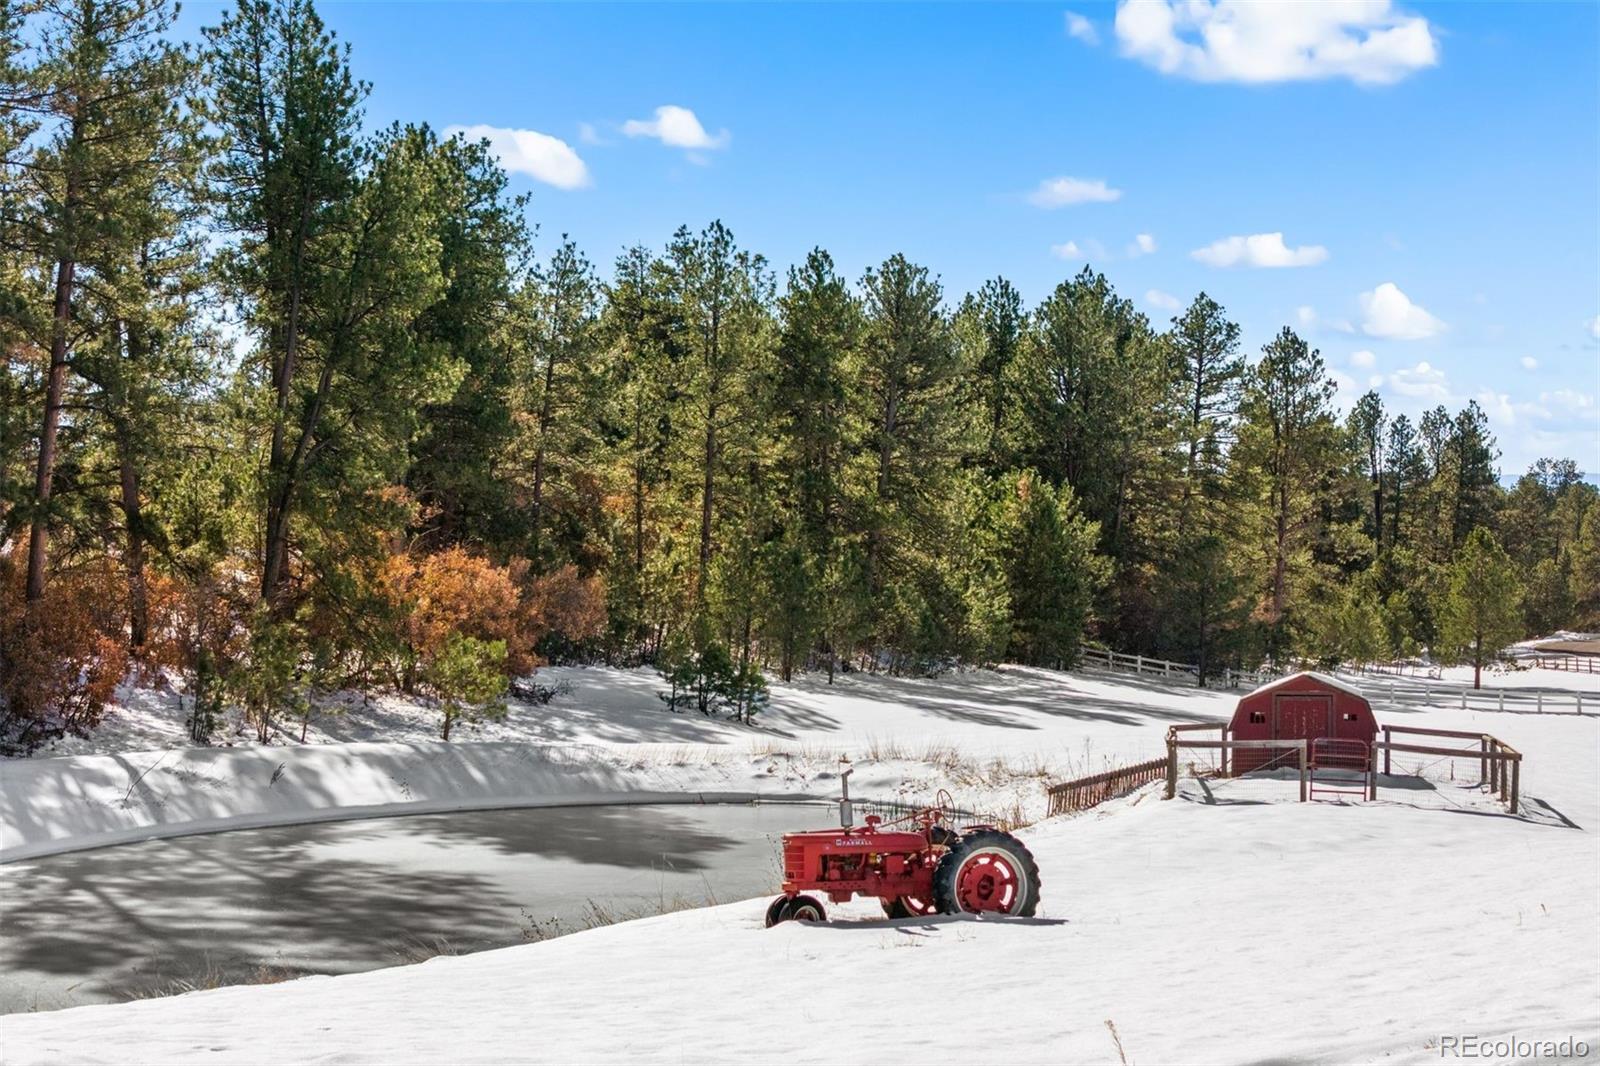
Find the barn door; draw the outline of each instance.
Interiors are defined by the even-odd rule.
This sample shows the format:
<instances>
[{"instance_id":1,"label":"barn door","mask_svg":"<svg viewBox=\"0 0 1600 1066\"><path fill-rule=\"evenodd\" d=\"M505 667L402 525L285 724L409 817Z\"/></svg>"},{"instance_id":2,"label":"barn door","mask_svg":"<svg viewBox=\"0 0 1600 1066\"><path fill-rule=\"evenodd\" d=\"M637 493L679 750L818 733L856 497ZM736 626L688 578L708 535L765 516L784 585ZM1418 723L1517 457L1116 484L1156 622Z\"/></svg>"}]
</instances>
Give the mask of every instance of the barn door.
<instances>
[{"instance_id":1,"label":"barn door","mask_svg":"<svg viewBox=\"0 0 1600 1066\"><path fill-rule=\"evenodd\" d=\"M1310 694L1286 694L1277 696L1274 702L1274 739L1303 739L1308 740L1333 735L1333 702L1331 696Z\"/></svg>"}]
</instances>

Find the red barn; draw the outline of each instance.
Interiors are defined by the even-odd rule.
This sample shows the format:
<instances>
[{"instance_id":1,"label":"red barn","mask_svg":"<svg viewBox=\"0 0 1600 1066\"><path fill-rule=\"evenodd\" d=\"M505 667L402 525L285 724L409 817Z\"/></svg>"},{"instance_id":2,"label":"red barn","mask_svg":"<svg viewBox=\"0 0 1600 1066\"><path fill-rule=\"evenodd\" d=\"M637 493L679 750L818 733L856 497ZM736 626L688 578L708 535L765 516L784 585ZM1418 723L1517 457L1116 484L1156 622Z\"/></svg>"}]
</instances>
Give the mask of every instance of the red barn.
<instances>
[{"instance_id":1,"label":"red barn","mask_svg":"<svg viewBox=\"0 0 1600 1066\"><path fill-rule=\"evenodd\" d=\"M1368 700L1354 687L1320 673L1303 672L1273 681L1240 698L1230 726L1230 737L1235 740L1302 739L1310 741L1320 737L1360 740L1370 746L1376 740L1377 724ZM1269 765L1297 765L1296 756L1266 748L1235 749L1233 771L1236 775Z\"/></svg>"}]
</instances>

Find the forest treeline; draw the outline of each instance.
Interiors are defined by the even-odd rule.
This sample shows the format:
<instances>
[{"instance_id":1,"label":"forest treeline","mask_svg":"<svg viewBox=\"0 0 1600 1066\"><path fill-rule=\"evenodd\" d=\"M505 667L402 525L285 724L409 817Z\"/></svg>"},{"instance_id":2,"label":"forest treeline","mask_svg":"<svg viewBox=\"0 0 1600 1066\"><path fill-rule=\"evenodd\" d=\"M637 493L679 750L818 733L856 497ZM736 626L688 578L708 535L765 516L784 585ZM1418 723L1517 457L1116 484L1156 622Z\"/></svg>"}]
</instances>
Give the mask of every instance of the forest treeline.
<instances>
[{"instance_id":1,"label":"forest treeline","mask_svg":"<svg viewBox=\"0 0 1600 1066\"><path fill-rule=\"evenodd\" d=\"M1251 356L1227 310L1202 292L1169 323L1152 322L1087 266L1032 307L1001 277L966 295L946 292L931 269L895 254L855 279L819 250L780 270L715 221L596 267L572 241L540 242L489 148L412 124L369 131L350 57L305 0L241 0L192 48L173 43L167 0L0 0L0 731L11 749L89 727L128 671L166 671L187 693L197 741L237 706L267 739L277 717L311 716L317 689L388 686L437 697L449 722L493 705L508 679L553 658L656 663L693 706L721 700L746 717L759 706L763 672L938 669L953 663L1070 664L1083 640L1201 663L1203 672L1266 660L1369 660L1430 650L1445 659L1564 625L1600 625L1600 507L1572 461L1544 460L1504 490L1495 442L1477 405L1392 418L1371 392L1340 416L1324 360L1289 327Z\"/></svg>"}]
</instances>

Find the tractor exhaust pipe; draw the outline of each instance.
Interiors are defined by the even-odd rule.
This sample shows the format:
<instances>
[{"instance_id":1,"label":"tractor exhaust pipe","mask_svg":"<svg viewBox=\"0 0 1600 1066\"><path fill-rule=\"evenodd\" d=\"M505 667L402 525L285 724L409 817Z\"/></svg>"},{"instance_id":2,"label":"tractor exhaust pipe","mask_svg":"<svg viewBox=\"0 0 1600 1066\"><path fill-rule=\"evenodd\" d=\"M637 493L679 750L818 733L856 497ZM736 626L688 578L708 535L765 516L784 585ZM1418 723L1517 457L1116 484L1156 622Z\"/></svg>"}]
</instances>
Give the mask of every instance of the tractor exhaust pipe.
<instances>
[{"instance_id":1,"label":"tractor exhaust pipe","mask_svg":"<svg viewBox=\"0 0 1600 1066\"><path fill-rule=\"evenodd\" d=\"M849 829L853 824L853 806L849 796L848 779L854 769L847 766L841 773L841 781L842 797L839 803L842 828ZM840 761L848 764L847 758Z\"/></svg>"}]
</instances>

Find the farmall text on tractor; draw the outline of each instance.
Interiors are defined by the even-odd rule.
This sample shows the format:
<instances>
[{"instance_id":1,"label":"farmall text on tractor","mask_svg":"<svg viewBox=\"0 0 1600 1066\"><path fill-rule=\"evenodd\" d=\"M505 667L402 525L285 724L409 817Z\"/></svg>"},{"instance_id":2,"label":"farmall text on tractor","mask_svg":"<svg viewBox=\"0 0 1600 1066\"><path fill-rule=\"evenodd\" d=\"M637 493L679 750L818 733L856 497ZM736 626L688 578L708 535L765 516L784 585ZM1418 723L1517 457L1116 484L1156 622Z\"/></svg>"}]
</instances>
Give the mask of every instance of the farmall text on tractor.
<instances>
[{"instance_id":1,"label":"farmall text on tractor","mask_svg":"<svg viewBox=\"0 0 1600 1066\"><path fill-rule=\"evenodd\" d=\"M790 920L820 921L826 918L823 903L810 892L825 894L832 902L843 903L856 894L877 897L889 918L966 913L1033 917L1039 902L1040 877L1034 857L1018 838L993 826L977 824L956 829L947 824L953 807L944 793L938 803L885 823L879 816L867 816L860 826L855 826L845 770L840 810L842 828L784 834L783 841L784 891L767 907L766 926Z\"/></svg>"}]
</instances>

